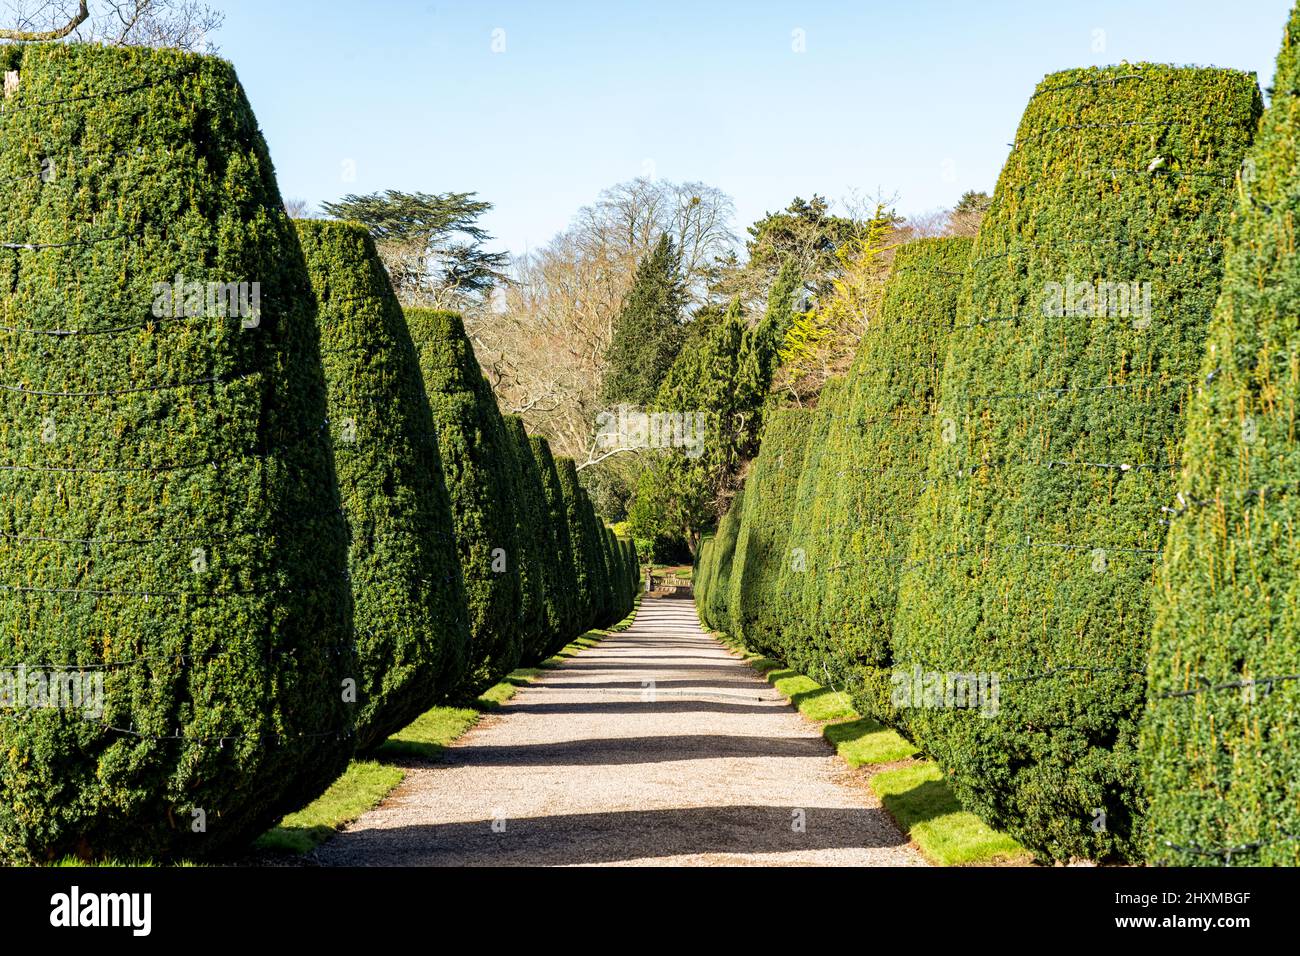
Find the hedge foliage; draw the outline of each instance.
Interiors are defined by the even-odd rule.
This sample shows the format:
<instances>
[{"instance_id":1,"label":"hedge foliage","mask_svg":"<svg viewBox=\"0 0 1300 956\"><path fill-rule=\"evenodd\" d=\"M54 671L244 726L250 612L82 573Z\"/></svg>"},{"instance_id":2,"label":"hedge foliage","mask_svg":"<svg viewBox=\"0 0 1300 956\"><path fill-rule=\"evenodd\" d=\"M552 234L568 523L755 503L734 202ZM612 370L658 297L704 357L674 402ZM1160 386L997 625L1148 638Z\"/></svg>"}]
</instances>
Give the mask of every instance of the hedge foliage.
<instances>
[{"instance_id":1,"label":"hedge foliage","mask_svg":"<svg viewBox=\"0 0 1300 956\"><path fill-rule=\"evenodd\" d=\"M0 858L38 862L69 853L120 858L206 856L230 850L320 793L343 770L352 748L352 714L342 695L342 680L354 673L345 531L327 429L325 392L307 272L279 195L265 144L232 67L224 61L166 50L40 43L0 48L2 67L19 72L19 86L0 114L1 238L0 325L4 389L0 405L0 670L57 679L80 667L86 693L75 708L40 694L0 714ZM243 309L207 295L207 283L246 283Z\"/></svg>"},{"instance_id":2,"label":"hedge foliage","mask_svg":"<svg viewBox=\"0 0 1300 956\"><path fill-rule=\"evenodd\" d=\"M418 352L450 497L467 606L471 637L466 673L466 693L493 684L518 665L523 655L522 601L520 574L521 549L516 523L516 460L496 401L480 370L460 316L453 312L408 308L405 316Z\"/></svg>"},{"instance_id":3,"label":"hedge foliage","mask_svg":"<svg viewBox=\"0 0 1300 956\"><path fill-rule=\"evenodd\" d=\"M824 585L834 580L823 546L828 532L828 500L824 491L840 477L828 450L827 437L832 426L845 415L845 379L835 377L824 384L807 426L809 433L794 495L794 510L786 540L791 559L782 565L777 588L788 609L777 639L776 655L803 673L820 675L822 663L833 654L831 636L820 627L820 611Z\"/></svg>"},{"instance_id":4,"label":"hedge foliage","mask_svg":"<svg viewBox=\"0 0 1300 956\"><path fill-rule=\"evenodd\" d=\"M368 232L358 224L304 219L295 223L313 287L340 490L349 530L349 570L352 583L358 671L356 730L358 750L374 747L439 701L461 678L469 643L465 598L441 459L416 351L400 306Z\"/></svg>"},{"instance_id":5,"label":"hedge foliage","mask_svg":"<svg viewBox=\"0 0 1300 956\"><path fill-rule=\"evenodd\" d=\"M575 462L566 456L556 459L557 472L565 510L566 522L574 558L575 619L578 634L594 626L597 617L596 600L597 578L593 569L591 526L584 511L590 507L579 482Z\"/></svg>"},{"instance_id":6,"label":"hedge foliage","mask_svg":"<svg viewBox=\"0 0 1300 956\"><path fill-rule=\"evenodd\" d=\"M581 516L585 527L585 552L588 565L588 574L592 611L592 626L599 628L607 626L613 614L612 588L608 554L608 543L604 535L603 524L597 514L585 488L580 488Z\"/></svg>"},{"instance_id":7,"label":"hedge foliage","mask_svg":"<svg viewBox=\"0 0 1300 956\"><path fill-rule=\"evenodd\" d=\"M926 674L986 674L1000 678L996 717L981 716L976 708L923 707L910 710L907 723L917 743L945 768L962 803L1035 850L1050 857L1131 858L1137 853L1136 816L1142 803L1135 740L1144 700L1153 559L1164 543L1160 509L1171 497L1179 450L1181 404L1195 374L1221 271L1221 241L1232 181L1261 110L1254 76L1229 70L1127 64L1053 74L1041 82L1026 111L974 248L943 376L925 490L916 509L908 561L901 580L893 640L897 665ZM1138 283L1126 308L1120 284Z\"/></svg>"},{"instance_id":8,"label":"hedge foliage","mask_svg":"<svg viewBox=\"0 0 1300 956\"><path fill-rule=\"evenodd\" d=\"M1300 812L1295 789L1300 773L1296 728L1300 704L1300 681L1267 682L1267 678L1300 673L1300 556L1293 534L1300 517L1300 451L1295 432L1300 385L1296 315L1300 305L1300 263L1293 233L1300 200L1300 157L1297 153L1300 107L1300 11L1296 11L1288 23L1274 81L1275 92L1240 177L1238 206L1229 232L1224 281L1189 410L1181 476L1155 601L1155 624L1149 663L1150 701L1141 739L1149 818L1146 846L1149 859L1180 865L1300 865ZM1257 847L1230 855L1228 847Z\"/></svg>"},{"instance_id":9,"label":"hedge foliage","mask_svg":"<svg viewBox=\"0 0 1300 956\"><path fill-rule=\"evenodd\" d=\"M579 569L573 543L563 490L555 460L546 438L533 434L529 440L544 494L549 535L554 554L554 592L551 605L555 614L554 628L543 656L550 656L583 632L581 617L581 595L578 589Z\"/></svg>"},{"instance_id":10,"label":"hedge foliage","mask_svg":"<svg viewBox=\"0 0 1300 956\"><path fill-rule=\"evenodd\" d=\"M782 645L781 632L790 610L779 587L783 568L792 561L787 548L787 536L794 517L799 478L809 434L808 423L813 413L801 408L778 408L767 412L763 431L761 449L749 472L728 584L729 632L752 648L766 654L777 654Z\"/></svg>"},{"instance_id":11,"label":"hedge foliage","mask_svg":"<svg viewBox=\"0 0 1300 956\"><path fill-rule=\"evenodd\" d=\"M729 631L732 625L729 609L731 569L744 505L744 488L736 494L713 536L702 541L694 577L694 594L701 618L707 628L717 631Z\"/></svg>"},{"instance_id":12,"label":"hedge foliage","mask_svg":"<svg viewBox=\"0 0 1300 956\"><path fill-rule=\"evenodd\" d=\"M513 497L519 551L517 561L521 591L522 662L530 666L543 659L547 648L554 642L559 625L555 575L559 567L554 538L549 529L549 509L524 422L517 416L504 416L506 437L513 460L511 469L515 486Z\"/></svg>"},{"instance_id":13,"label":"hedge foliage","mask_svg":"<svg viewBox=\"0 0 1300 956\"><path fill-rule=\"evenodd\" d=\"M817 591L810 610L820 639L806 650L811 672L849 691L858 711L894 725L898 720L891 703L892 653L890 643L899 574L905 562L912 514L924 480L931 435L930 429L950 329L954 323L961 282L973 239L955 237L917 240L897 249L877 314L873 316L844 381L843 413L830 415L817 451L825 462L812 489L820 511L813 538L803 546L812 553L804 582Z\"/></svg>"}]
</instances>

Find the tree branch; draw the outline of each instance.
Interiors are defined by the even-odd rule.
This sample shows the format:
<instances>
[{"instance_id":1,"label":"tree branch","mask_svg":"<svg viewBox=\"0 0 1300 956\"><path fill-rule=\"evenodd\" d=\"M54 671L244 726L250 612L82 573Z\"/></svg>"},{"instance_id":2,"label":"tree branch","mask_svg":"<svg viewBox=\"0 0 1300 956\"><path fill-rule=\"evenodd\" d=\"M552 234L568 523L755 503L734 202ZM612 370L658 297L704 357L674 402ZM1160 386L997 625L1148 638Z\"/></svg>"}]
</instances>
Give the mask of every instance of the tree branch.
<instances>
[{"instance_id":1,"label":"tree branch","mask_svg":"<svg viewBox=\"0 0 1300 956\"><path fill-rule=\"evenodd\" d=\"M38 42L62 39L70 34L89 17L87 0L80 0L79 10L67 24L61 28L44 32L12 30L0 30L0 39L22 42Z\"/></svg>"}]
</instances>

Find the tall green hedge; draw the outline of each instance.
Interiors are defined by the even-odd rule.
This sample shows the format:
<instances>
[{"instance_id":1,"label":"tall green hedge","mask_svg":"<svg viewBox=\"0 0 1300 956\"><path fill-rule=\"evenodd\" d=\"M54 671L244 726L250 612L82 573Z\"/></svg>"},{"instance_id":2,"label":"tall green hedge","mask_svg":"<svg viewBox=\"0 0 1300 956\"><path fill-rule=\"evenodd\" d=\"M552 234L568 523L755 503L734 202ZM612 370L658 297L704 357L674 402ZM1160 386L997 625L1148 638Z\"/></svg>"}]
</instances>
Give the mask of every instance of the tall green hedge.
<instances>
[{"instance_id":1,"label":"tall green hedge","mask_svg":"<svg viewBox=\"0 0 1300 956\"><path fill-rule=\"evenodd\" d=\"M342 770L352 749L352 712L343 699L343 680L355 672L345 533L326 423L326 398L307 272L252 111L228 62L171 51L54 44L0 47L4 70L19 72L19 85L0 113L0 233L5 280L0 285L0 592L0 670L10 677L27 667L23 705L9 683L0 724L0 859L41 861L69 853L127 858L211 855L231 850L322 791ZM41 683L76 672L84 697L41 696ZM208 283L246 283L243 304L207 296Z\"/></svg>"},{"instance_id":2,"label":"tall green hedge","mask_svg":"<svg viewBox=\"0 0 1300 956\"><path fill-rule=\"evenodd\" d=\"M640 566L635 544L631 538L620 538L619 543L622 550L625 569L627 591L625 601L628 614L635 605L635 600L641 589L640 582Z\"/></svg>"},{"instance_id":3,"label":"tall green hedge","mask_svg":"<svg viewBox=\"0 0 1300 956\"><path fill-rule=\"evenodd\" d=\"M729 610L730 584L731 569L744 506L744 492L743 487L735 496L728 510L719 522L717 530L708 543L708 560L700 586L696 589L695 596L701 618L707 627L715 631L726 632L732 627Z\"/></svg>"},{"instance_id":4,"label":"tall green hedge","mask_svg":"<svg viewBox=\"0 0 1300 956\"><path fill-rule=\"evenodd\" d=\"M591 528L584 509L588 507L578 477L574 461L566 456L556 459L557 472L564 505L567 528L569 533L574 562L573 588L575 596L575 607L576 633L581 633L595 626L596 616L595 592L596 580L591 562L592 540L590 536Z\"/></svg>"},{"instance_id":5,"label":"tall green hedge","mask_svg":"<svg viewBox=\"0 0 1300 956\"><path fill-rule=\"evenodd\" d=\"M833 425L845 415L846 392L844 378L832 378L824 384L808 425L809 433L794 495L794 508L786 543L789 559L782 564L778 588L787 608L786 619L778 637L777 656L802 673L820 675L823 662L831 658L834 649L829 634L820 626L823 591L837 582L825 545L830 530L828 509L831 503L826 493L839 479L839 469L829 451L827 437Z\"/></svg>"},{"instance_id":6,"label":"tall green hedge","mask_svg":"<svg viewBox=\"0 0 1300 956\"><path fill-rule=\"evenodd\" d=\"M899 669L925 675L984 674L990 703L993 674L999 679L996 717L972 707L917 707L906 718L917 743L940 762L965 805L1044 856L1133 858L1141 804L1136 739L1144 698L1153 563L1164 541L1160 509L1170 498L1180 454L1181 406L1193 380L1221 274L1221 244L1232 180L1259 116L1260 96L1252 74L1127 63L1115 68L1073 70L1048 76L1033 94L976 241L943 376L926 487L915 513L908 562L901 581L893 641ZM1119 296L1120 284L1139 283L1127 306Z\"/></svg>"},{"instance_id":7,"label":"tall green hedge","mask_svg":"<svg viewBox=\"0 0 1300 956\"><path fill-rule=\"evenodd\" d=\"M1300 807L1295 798L1300 772L1297 727L1300 691L1300 553L1292 532L1300 519L1300 450L1295 433L1300 385L1298 313L1300 265L1293 228L1300 202L1300 99L1300 9L1291 15L1277 64L1273 98L1241 174L1238 205L1229 234L1224 281L1189 410L1178 499L1173 499L1163 572L1156 593L1155 627L1149 662L1150 701L1141 739L1149 808L1148 859L1180 865L1300 865Z\"/></svg>"},{"instance_id":8,"label":"tall green hedge","mask_svg":"<svg viewBox=\"0 0 1300 956\"><path fill-rule=\"evenodd\" d=\"M532 435L529 440L545 497L548 531L554 552L553 594L552 605L556 618L549 645L545 648L545 656L552 655L584 630L580 617L580 598L577 590L578 570L559 471L547 441L542 436Z\"/></svg>"},{"instance_id":9,"label":"tall green hedge","mask_svg":"<svg viewBox=\"0 0 1300 956\"><path fill-rule=\"evenodd\" d=\"M553 537L548 534L548 507L524 422L520 417L511 415L503 419L513 460L511 471L515 486L513 498L519 547L518 564L521 592L522 662L530 666L543 659L558 625L558 613L554 602L556 562Z\"/></svg>"},{"instance_id":10,"label":"tall green hedge","mask_svg":"<svg viewBox=\"0 0 1300 956\"><path fill-rule=\"evenodd\" d=\"M587 562L594 627L602 628L608 625L612 612L612 594L607 553L607 543L604 537L602 521L597 514L586 490L580 489L582 519L586 528L586 537L584 543L584 558Z\"/></svg>"},{"instance_id":11,"label":"tall green hedge","mask_svg":"<svg viewBox=\"0 0 1300 956\"><path fill-rule=\"evenodd\" d=\"M445 479L450 498L469 619L471 638L464 691L468 694L497 681L520 663L523 650L520 571L520 547L515 517L516 491L515 457L494 397L483 377L458 313L412 308L406 310L406 318L417 349L442 458Z\"/></svg>"},{"instance_id":12,"label":"tall green hedge","mask_svg":"<svg viewBox=\"0 0 1300 956\"><path fill-rule=\"evenodd\" d=\"M894 724L896 717L891 701L892 654L890 644L899 573L905 561L913 509L924 481L933 415L949 332L954 322L962 277L973 240L966 238L921 239L898 248L877 314L866 330L845 380L844 413L830 418L819 452L829 463L820 472L814 494L825 508L817 523L822 535L813 545L818 552L816 625L825 641L811 647L813 672L848 690L859 711Z\"/></svg>"},{"instance_id":13,"label":"tall green hedge","mask_svg":"<svg viewBox=\"0 0 1300 956\"><path fill-rule=\"evenodd\" d=\"M305 219L295 224L313 285L340 489L350 533L349 570L352 583L358 664L356 733L358 750L374 747L432 706L461 679L468 649L469 631L450 506L435 432L418 360L406 322L370 236L362 225Z\"/></svg>"},{"instance_id":14,"label":"tall green hedge","mask_svg":"<svg viewBox=\"0 0 1300 956\"><path fill-rule=\"evenodd\" d=\"M730 572L728 602L732 635L753 649L769 655L777 653L782 643L781 634L789 618L789 608L779 588L782 570L790 560L786 541L794 515L799 479L809 435L808 423L813 413L801 408L775 408L765 415L760 451L746 478L746 494Z\"/></svg>"}]
</instances>

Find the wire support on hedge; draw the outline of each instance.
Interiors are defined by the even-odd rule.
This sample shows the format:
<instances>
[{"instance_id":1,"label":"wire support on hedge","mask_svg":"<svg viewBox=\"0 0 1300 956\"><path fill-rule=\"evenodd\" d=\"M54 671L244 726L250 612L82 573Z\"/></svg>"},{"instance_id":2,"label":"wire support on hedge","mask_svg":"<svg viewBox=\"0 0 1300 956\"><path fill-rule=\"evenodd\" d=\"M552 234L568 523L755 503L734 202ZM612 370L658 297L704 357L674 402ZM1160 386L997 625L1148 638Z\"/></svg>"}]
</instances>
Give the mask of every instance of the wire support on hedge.
<instances>
[{"instance_id":1,"label":"wire support on hedge","mask_svg":"<svg viewBox=\"0 0 1300 956\"><path fill-rule=\"evenodd\" d=\"M131 238L136 234L130 233L119 233L90 239L82 239L51 243L36 243L0 242L0 249L16 251L42 251L50 249L68 248L86 246L127 238Z\"/></svg>"},{"instance_id":2,"label":"wire support on hedge","mask_svg":"<svg viewBox=\"0 0 1300 956\"><path fill-rule=\"evenodd\" d=\"M220 600L249 597L267 597L293 593L291 590L279 588L249 591L233 591L224 593L181 590L156 590L104 589L61 587L46 587L0 584L0 591L19 593L86 595L101 597L141 597L147 601L150 597L171 598L200 598Z\"/></svg>"},{"instance_id":3,"label":"wire support on hedge","mask_svg":"<svg viewBox=\"0 0 1300 956\"><path fill-rule=\"evenodd\" d=\"M15 464L0 464L0 471L26 471L40 473L131 474L158 474L212 467L259 458L270 458L281 452L296 448L313 439L328 434L329 425L327 421L317 429L309 431L290 441L271 447L250 447L238 455L159 465L87 467L81 466L46 466Z\"/></svg>"},{"instance_id":4,"label":"wire support on hedge","mask_svg":"<svg viewBox=\"0 0 1300 956\"><path fill-rule=\"evenodd\" d=\"M1300 482L1245 489L1234 503L1240 505L1248 504L1265 498L1270 495L1283 495L1300 493ZM1177 507L1164 506L1160 510L1174 518L1183 517L1192 510L1212 506L1216 506L1224 502L1219 498L1205 499L1189 499L1181 491L1176 493Z\"/></svg>"},{"instance_id":5,"label":"wire support on hedge","mask_svg":"<svg viewBox=\"0 0 1300 956\"><path fill-rule=\"evenodd\" d=\"M103 153L92 162L80 163L72 163L56 166L55 171L56 176L64 175L71 170L82 172L104 167L117 165L116 161L126 157L146 155L144 147L138 146L125 149ZM49 173L45 168L0 178L0 185L30 180L40 180L44 182ZM58 160L67 158L56 153L49 153L41 158L48 160L53 159ZM162 147L163 154L170 156L170 148Z\"/></svg>"},{"instance_id":6,"label":"wire support on hedge","mask_svg":"<svg viewBox=\"0 0 1300 956\"><path fill-rule=\"evenodd\" d=\"M1057 178L1043 177L1012 186L1023 194L1026 189L1046 183L1065 183L1115 180L1122 176L1147 176L1153 179L1168 178L1204 177L1217 180L1225 185L1231 185L1236 179L1235 174L1228 174L1206 170L1178 170L1159 167L1154 170L1147 168L1132 169L1113 167L1107 168L1103 167L1092 170L1083 175Z\"/></svg>"},{"instance_id":7,"label":"wire support on hedge","mask_svg":"<svg viewBox=\"0 0 1300 956\"><path fill-rule=\"evenodd\" d=\"M1300 840L1300 834L1283 834L1279 837L1267 840L1261 840L1226 848L1208 849L1196 846L1183 846L1167 840L1163 843L1168 848L1184 853L1201 856L1223 858L1225 865L1230 865L1233 857L1240 855L1254 853L1269 847Z\"/></svg>"},{"instance_id":8,"label":"wire support on hedge","mask_svg":"<svg viewBox=\"0 0 1300 956\"><path fill-rule=\"evenodd\" d=\"M1065 84L1059 84L1038 90L1031 96L1031 100L1043 95L1063 90L1096 85L1109 84L1114 85L1120 82L1135 79L1147 79L1146 74L1140 73L1135 73L1088 80L1083 80Z\"/></svg>"},{"instance_id":9,"label":"wire support on hedge","mask_svg":"<svg viewBox=\"0 0 1300 956\"><path fill-rule=\"evenodd\" d=\"M1186 126L1240 127L1245 133L1248 129L1240 122L1217 120L1211 117L1195 121L1177 120L1171 121L1139 120L1102 123L1085 123L1065 124L1041 130L1007 145L1014 150L1018 150L1023 145L1063 131L1093 129L1121 129L1145 127L1162 127L1166 128Z\"/></svg>"},{"instance_id":10,"label":"wire support on hedge","mask_svg":"<svg viewBox=\"0 0 1300 956\"><path fill-rule=\"evenodd\" d=\"M1087 239L1065 240L1037 243L1028 243L997 253L992 253L970 259L971 265L999 258L1003 258L1019 254L1027 250L1065 246L1115 244L1123 246L1135 246L1139 249L1149 246L1153 248L1164 248L1147 239L1094 238ZM1205 243L1209 248L1220 246L1224 243L1218 238Z\"/></svg>"},{"instance_id":11,"label":"wire support on hedge","mask_svg":"<svg viewBox=\"0 0 1300 956\"><path fill-rule=\"evenodd\" d=\"M212 376L181 382L96 391L52 391L31 389L8 384L0 383L0 391L38 397L83 398L113 397L129 394L159 392L218 384L228 384L260 373L255 370L220 376Z\"/></svg>"},{"instance_id":12,"label":"wire support on hedge","mask_svg":"<svg viewBox=\"0 0 1300 956\"><path fill-rule=\"evenodd\" d=\"M22 535L0 531L0 538L27 543L46 543L74 545L87 548L98 546L140 546L162 543L178 544L183 543L202 543L234 540L244 537L264 535L265 529L258 528L236 534L209 534L202 537L194 536L162 536L151 538L129 539L118 539L99 537L65 537L34 535ZM290 522L296 526L305 526L322 519L334 517L346 518L343 508L336 507Z\"/></svg>"},{"instance_id":13,"label":"wire support on hedge","mask_svg":"<svg viewBox=\"0 0 1300 956\"><path fill-rule=\"evenodd\" d=\"M111 327L103 329L41 329L26 327L18 327L0 326L0 332L12 334L41 335L60 338L81 336L85 337L141 331L159 326L181 323L188 324L199 324L198 320L209 320L213 316L198 316L152 317L148 321L138 324ZM257 326L240 326L244 328L257 328ZM238 318L234 316L227 317L220 318Z\"/></svg>"},{"instance_id":14,"label":"wire support on hedge","mask_svg":"<svg viewBox=\"0 0 1300 956\"><path fill-rule=\"evenodd\" d=\"M1038 461L1030 460L1014 461L1006 458L986 460L934 475L932 480L959 480L973 477L980 470L997 468L1022 466L1043 468L1049 470L1055 467L1090 467L1125 472L1133 470L1175 470L1181 467L1179 462L1165 463L1098 462L1053 460Z\"/></svg>"},{"instance_id":15,"label":"wire support on hedge","mask_svg":"<svg viewBox=\"0 0 1300 956\"><path fill-rule=\"evenodd\" d=\"M898 559L881 559L893 563L901 563L900 571L905 572L946 560L972 556L983 557L994 551L1008 552L1048 548L1052 549L1085 552L1092 555L1100 551L1107 556L1115 554L1126 554L1145 555L1153 558L1163 553L1163 549L1150 549L1108 546L1092 543L1082 544L1074 542L1042 542L1027 540L1024 544L1004 545L986 544L973 548L944 553L935 558L923 557L915 561L904 563Z\"/></svg>"},{"instance_id":16,"label":"wire support on hedge","mask_svg":"<svg viewBox=\"0 0 1300 956\"><path fill-rule=\"evenodd\" d=\"M99 101L164 85L196 73L198 65L191 65L171 72L161 77L98 93L89 93L52 100L34 102L26 104L19 102L12 106L7 105L0 101L0 119L10 115L76 102Z\"/></svg>"},{"instance_id":17,"label":"wire support on hedge","mask_svg":"<svg viewBox=\"0 0 1300 956\"><path fill-rule=\"evenodd\" d=\"M1262 686L1267 688L1266 693L1272 690L1274 685L1291 681L1300 680L1300 674L1287 674L1258 678L1248 678L1215 684L1209 683L1207 679L1198 675L1198 679L1202 681L1204 685L1187 690L1164 693L1158 696L1165 699L1190 698L1206 693L1235 689L1244 689Z\"/></svg>"},{"instance_id":18,"label":"wire support on hedge","mask_svg":"<svg viewBox=\"0 0 1300 956\"><path fill-rule=\"evenodd\" d=\"M1060 387L1021 393L1008 393L973 396L968 396L958 400L975 404L994 401L1048 397L1060 398L1068 394L1077 393L1107 392L1158 384L1149 379L1132 383L1101 386Z\"/></svg>"},{"instance_id":19,"label":"wire support on hedge","mask_svg":"<svg viewBox=\"0 0 1300 956\"><path fill-rule=\"evenodd\" d=\"M240 656L238 652L228 649L203 653L176 653L152 655L143 655L127 659L94 663L19 662L18 666L36 670L65 672L111 671L146 663L192 663ZM242 656L261 659L268 655L272 657L294 657L298 649L290 650L275 649L268 652L252 651ZM312 645L311 650L324 650L336 655L342 652L352 651L355 647L354 643L326 645ZM4 666L14 666L8 662Z\"/></svg>"}]
</instances>

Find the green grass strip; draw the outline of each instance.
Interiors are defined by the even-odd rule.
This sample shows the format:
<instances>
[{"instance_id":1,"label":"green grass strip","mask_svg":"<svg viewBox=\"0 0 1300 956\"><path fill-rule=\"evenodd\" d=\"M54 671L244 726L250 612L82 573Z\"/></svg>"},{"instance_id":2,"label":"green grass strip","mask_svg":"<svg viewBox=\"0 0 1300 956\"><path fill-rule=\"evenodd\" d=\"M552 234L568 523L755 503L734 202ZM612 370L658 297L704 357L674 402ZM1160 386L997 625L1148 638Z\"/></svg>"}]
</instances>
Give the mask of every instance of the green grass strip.
<instances>
[{"instance_id":1,"label":"green grass strip","mask_svg":"<svg viewBox=\"0 0 1300 956\"><path fill-rule=\"evenodd\" d=\"M962 809L935 763L919 759L901 768L877 771L870 779L871 786L900 827L930 861L942 866L1002 862L1027 863L1031 855L1011 837L992 829L972 813ZM807 717L822 724L823 735L846 763L855 768L892 764L916 757L919 751L910 741L871 718L857 714L847 696L786 667L782 662L754 653L727 635L712 635L741 656Z\"/></svg>"},{"instance_id":2,"label":"green grass strip","mask_svg":"<svg viewBox=\"0 0 1300 956\"><path fill-rule=\"evenodd\" d=\"M871 787L897 822L928 858L939 865L950 866L1001 861L1023 863L1030 862L1030 854L1011 837L990 828L974 814L963 809L957 801L937 765L927 761L875 774L870 781Z\"/></svg>"}]
</instances>

